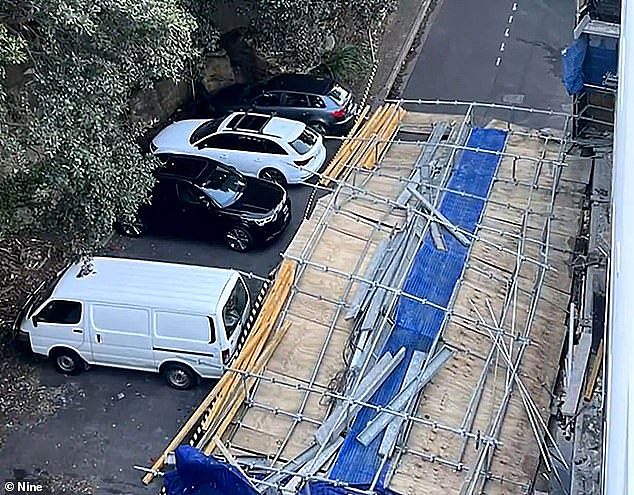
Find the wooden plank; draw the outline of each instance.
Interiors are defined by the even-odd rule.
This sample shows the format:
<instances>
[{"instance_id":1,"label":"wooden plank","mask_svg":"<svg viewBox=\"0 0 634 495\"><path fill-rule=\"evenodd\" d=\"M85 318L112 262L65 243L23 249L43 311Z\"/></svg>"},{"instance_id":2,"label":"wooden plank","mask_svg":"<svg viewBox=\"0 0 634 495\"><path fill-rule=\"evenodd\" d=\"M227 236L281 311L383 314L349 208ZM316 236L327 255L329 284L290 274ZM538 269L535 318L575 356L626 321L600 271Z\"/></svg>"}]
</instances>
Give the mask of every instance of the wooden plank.
<instances>
[{"instance_id":1,"label":"wooden plank","mask_svg":"<svg viewBox=\"0 0 634 495\"><path fill-rule=\"evenodd\" d=\"M601 341L600 345L594 360L591 372L589 376L587 385L585 391L584 398L587 402L591 400L594 389L603 360L603 354L604 350L603 341Z\"/></svg>"},{"instance_id":2,"label":"wooden plank","mask_svg":"<svg viewBox=\"0 0 634 495\"><path fill-rule=\"evenodd\" d=\"M580 185L572 180L560 190L555 206L550 243L561 250L550 249L549 261L557 271L547 272L530 330L531 345L526 348L519 371L519 375L545 421L549 418L550 392L556 378L558 358L565 333L565 317L572 273L567 266L578 226ZM462 422L486 357L492 345L490 337L470 330L470 324L454 313L445 330L444 341L468 352L458 353L427 388L420 402L416 415L459 428ZM531 209L542 214L530 214L527 231L532 238L539 239L550 207L551 165L531 160L516 160L514 175L512 158L503 158L499 168L499 177L516 179L522 183L495 181L490 198L502 204L487 203L482 223L518 235L521 231L521 213L505 204ZM473 246L467 269L452 309L458 314L478 319L473 307L491 324L487 300L498 319L505 300L506 286L497 280L509 280L517 259L511 252L500 251L499 246L511 251L517 247L518 239L493 231L481 231ZM515 387L500 430L501 445L496 451L490 468L493 474L509 481L529 484L537 468L539 453L522 400ZM411 453L404 453L389 487L401 493L423 493L432 494L459 493L468 474L437 463L428 462ZM463 441L460 435L413 424L407 445L409 449L452 461L457 460ZM486 432L504 397L506 366L500 357L488 371L471 432ZM539 269L536 265L523 261L518 280L519 288L516 304L503 325L507 331L523 331L527 324L533 285ZM533 137L515 135L508 140L506 152L538 158L546 148L546 159L556 157L557 146L544 147L542 141ZM519 487L488 479L483 488L487 494L499 495L519 491ZM481 452L473 439L468 439L464 460L465 466L473 466ZM537 261L541 256L539 243L525 243L525 253ZM529 188L538 169L537 189ZM404 122L412 120L409 113ZM420 118L416 125L424 125Z\"/></svg>"},{"instance_id":3,"label":"wooden plank","mask_svg":"<svg viewBox=\"0 0 634 495\"><path fill-rule=\"evenodd\" d=\"M280 267L275 281L266 297L261 310L245 345L233 363L233 367L241 369L259 355L253 351L260 351L270 332L270 327L279 312L290 287L295 269L295 262L284 261ZM231 385L237 381L235 373L225 373L212 390L205 398L183 426L170 442L161 455L157 458L152 467L152 472L147 473L142 480L145 485L149 484L154 478L154 473L162 469L169 453L173 452L187 438L192 435L192 430L202 421L206 426L213 420L217 412L223 408L225 399L229 396Z\"/></svg>"}]
</instances>

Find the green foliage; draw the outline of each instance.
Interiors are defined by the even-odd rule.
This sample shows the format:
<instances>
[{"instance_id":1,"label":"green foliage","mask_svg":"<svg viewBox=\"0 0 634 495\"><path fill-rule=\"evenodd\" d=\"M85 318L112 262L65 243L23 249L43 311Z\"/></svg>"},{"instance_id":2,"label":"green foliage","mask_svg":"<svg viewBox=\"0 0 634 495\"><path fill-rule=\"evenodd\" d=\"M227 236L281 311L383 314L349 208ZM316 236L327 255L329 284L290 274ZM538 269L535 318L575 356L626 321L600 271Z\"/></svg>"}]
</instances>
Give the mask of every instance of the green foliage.
<instances>
[{"instance_id":1,"label":"green foliage","mask_svg":"<svg viewBox=\"0 0 634 495\"><path fill-rule=\"evenodd\" d=\"M328 48L328 37L334 38L338 45L344 46L350 44L360 46L367 42L370 32L375 33L377 28L383 20L396 6L397 0L358 0L352 2L348 0L256 0L253 7L252 31L259 52L271 56L283 69L308 70L320 64L322 55Z\"/></svg>"},{"instance_id":2,"label":"green foliage","mask_svg":"<svg viewBox=\"0 0 634 495\"><path fill-rule=\"evenodd\" d=\"M145 198L152 181L153 159L141 155L136 139L144 126L132 127L128 118L128 101L134 92L152 87L155 81L165 78L178 80L194 54L191 36L196 26L194 19L183 8L167 0L9 0L0 5L0 97L3 101L0 117L0 138L4 144L0 151L0 237L20 231L58 234L79 251L90 249L110 232L114 219L130 217Z\"/></svg>"},{"instance_id":3,"label":"green foliage","mask_svg":"<svg viewBox=\"0 0 634 495\"><path fill-rule=\"evenodd\" d=\"M181 0L181 4L195 19L197 27L193 35L193 41L198 51L204 55L217 51L219 47L219 33L215 25L217 12L216 8L219 3L225 2L225 0Z\"/></svg>"},{"instance_id":4,"label":"green foliage","mask_svg":"<svg viewBox=\"0 0 634 495\"><path fill-rule=\"evenodd\" d=\"M114 220L132 217L146 197L153 182L154 158L141 155L136 139L152 122L131 123L129 107L131 96L152 88L157 81L167 79L178 81L203 55L217 49L216 8L224 0L2 0L0 4L0 208L0 239L22 232L60 236L74 251L90 251L110 233ZM368 65L362 51L353 47L363 45L397 0L245 0L228 3L247 13L256 50L284 69L296 71L308 70L322 64L344 81L365 71ZM340 47L321 58L334 40Z\"/></svg>"},{"instance_id":5,"label":"green foliage","mask_svg":"<svg viewBox=\"0 0 634 495\"><path fill-rule=\"evenodd\" d=\"M356 81L360 74L365 74L371 66L371 62L361 48L349 44L334 49L323 54L320 65L313 72L321 73L337 80L352 84Z\"/></svg>"}]
</instances>

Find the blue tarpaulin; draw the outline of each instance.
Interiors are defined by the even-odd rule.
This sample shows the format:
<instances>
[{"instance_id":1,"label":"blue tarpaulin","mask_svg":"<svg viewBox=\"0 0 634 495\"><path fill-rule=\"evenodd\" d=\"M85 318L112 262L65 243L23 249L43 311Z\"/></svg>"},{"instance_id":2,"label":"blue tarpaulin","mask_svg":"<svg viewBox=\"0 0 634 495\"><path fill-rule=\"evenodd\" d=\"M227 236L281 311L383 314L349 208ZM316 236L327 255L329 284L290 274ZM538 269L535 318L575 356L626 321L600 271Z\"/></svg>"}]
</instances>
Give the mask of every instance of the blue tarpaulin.
<instances>
[{"instance_id":1,"label":"blue tarpaulin","mask_svg":"<svg viewBox=\"0 0 634 495\"><path fill-rule=\"evenodd\" d=\"M168 495L260 495L235 467L205 455L196 448L188 446L179 446L176 451L176 470L165 473L164 484Z\"/></svg>"},{"instance_id":2,"label":"blue tarpaulin","mask_svg":"<svg viewBox=\"0 0 634 495\"><path fill-rule=\"evenodd\" d=\"M331 483L319 481L317 482L310 482L304 487L300 493L300 495L354 495L358 492L342 487L334 485ZM376 487L374 491L377 495L398 495L398 493L388 489L380 487ZM368 485L357 485L350 487L359 490L367 490L371 487Z\"/></svg>"},{"instance_id":3,"label":"blue tarpaulin","mask_svg":"<svg viewBox=\"0 0 634 495\"><path fill-rule=\"evenodd\" d=\"M618 60L618 43L616 39L594 36L583 35L562 52L563 64L563 83L569 95L575 95L587 90L591 91L593 89L583 85L604 86L604 79L607 73L617 74Z\"/></svg>"},{"instance_id":4,"label":"blue tarpaulin","mask_svg":"<svg viewBox=\"0 0 634 495\"><path fill-rule=\"evenodd\" d=\"M588 45L588 41L586 36L582 36L574 42L568 47L562 51L563 65L563 83L569 95L573 95L583 92L584 80L583 67Z\"/></svg>"},{"instance_id":5,"label":"blue tarpaulin","mask_svg":"<svg viewBox=\"0 0 634 495\"><path fill-rule=\"evenodd\" d=\"M588 44L584 60L583 69L584 83L599 86L604 86L604 77L609 72L616 74L618 62L617 39L592 36L588 38Z\"/></svg>"},{"instance_id":6,"label":"blue tarpaulin","mask_svg":"<svg viewBox=\"0 0 634 495\"><path fill-rule=\"evenodd\" d=\"M469 250L451 235L444 235L447 251L441 251L436 248L430 233L427 233L421 247L417 253L404 285L404 291L435 304L425 305L404 296L399 297L396 309L395 327L380 354L390 351L393 355L402 347L406 348L406 356L369 401L374 405L386 406L402 385L409 362L415 350L428 352L441 328L446 313L441 309L447 307L465 264ZM504 131L493 129L473 128L467 144L470 148L484 150L480 152L470 150L462 152L459 162L453 171L448 184L449 191L444 194L439 207L442 214L464 231L473 233L483 211L500 158L499 152L504 148L507 136ZM366 447L355 438L376 415L376 410L364 406L358 414L329 474L329 478L360 486L371 484L382 465L378 452L382 438L382 433ZM389 466L385 466L378 478L377 487L384 488L385 474Z\"/></svg>"}]
</instances>

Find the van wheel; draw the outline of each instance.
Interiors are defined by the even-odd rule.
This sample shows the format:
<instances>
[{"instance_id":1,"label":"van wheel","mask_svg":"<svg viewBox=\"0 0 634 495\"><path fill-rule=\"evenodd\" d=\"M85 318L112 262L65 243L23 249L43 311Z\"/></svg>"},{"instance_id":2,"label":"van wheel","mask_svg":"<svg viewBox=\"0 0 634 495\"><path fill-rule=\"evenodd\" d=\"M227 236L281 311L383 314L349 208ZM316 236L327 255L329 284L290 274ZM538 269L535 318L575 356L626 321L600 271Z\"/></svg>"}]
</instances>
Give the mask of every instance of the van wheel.
<instances>
[{"instance_id":1,"label":"van wheel","mask_svg":"<svg viewBox=\"0 0 634 495\"><path fill-rule=\"evenodd\" d=\"M66 349L60 349L52 352L51 358L57 371L67 375L76 375L86 368L85 362L74 351Z\"/></svg>"},{"instance_id":2,"label":"van wheel","mask_svg":"<svg viewBox=\"0 0 634 495\"><path fill-rule=\"evenodd\" d=\"M253 241L252 237L248 230L241 226L237 225L232 227L226 232L225 236L225 240L231 249L240 252L245 252L252 248Z\"/></svg>"},{"instance_id":3,"label":"van wheel","mask_svg":"<svg viewBox=\"0 0 634 495\"><path fill-rule=\"evenodd\" d=\"M267 181L276 183L284 188L288 187L287 186L287 181L283 173L276 169L270 168L266 168L260 172L259 177L260 178Z\"/></svg>"},{"instance_id":4,"label":"van wheel","mask_svg":"<svg viewBox=\"0 0 634 495\"><path fill-rule=\"evenodd\" d=\"M188 366L175 363L165 365L162 371L163 376L169 386L179 390L186 390L195 386L197 382L197 376Z\"/></svg>"}]
</instances>

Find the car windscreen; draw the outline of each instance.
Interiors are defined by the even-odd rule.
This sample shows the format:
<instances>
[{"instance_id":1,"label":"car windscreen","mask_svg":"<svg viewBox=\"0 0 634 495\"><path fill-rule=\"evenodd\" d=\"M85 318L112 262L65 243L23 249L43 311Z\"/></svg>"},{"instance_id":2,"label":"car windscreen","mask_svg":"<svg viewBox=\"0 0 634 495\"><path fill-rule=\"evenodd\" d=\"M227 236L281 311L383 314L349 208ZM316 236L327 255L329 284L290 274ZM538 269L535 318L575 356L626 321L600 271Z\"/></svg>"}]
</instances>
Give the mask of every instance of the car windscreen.
<instances>
[{"instance_id":1,"label":"car windscreen","mask_svg":"<svg viewBox=\"0 0 634 495\"><path fill-rule=\"evenodd\" d=\"M223 119L213 119L207 121L198 127L192 134L190 138L190 143L193 144L208 136L213 133L217 131Z\"/></svg>"},{"instance_id":2,"label":"car windscreen","mask_svg":"<svg viewBox=\"0 0 634 495\"><path fill-rule=\"evenodd\" d=\"M229 206L238 200L246 186L246 179L240 174L233 170L218 166L211 169L200 185L208 196L214 200L219 206L224 207Z\"/></svg>"},{"instance_id":3,"label":"car windscreen","mask_svg":"<svg viewBox=\"0 0 634 495\"><path fill-rule=\"evenodd\" d=\"M290 143L294 150L303 155L307 153L312 149L315 144L317 140L317 136L305 129L300 136L296 139Z\"/></svg>"},{"instance_id":4,"label":"car windscreen","mask_svg":"<svg viewBox=\"0 0 634 495\"><path fill-rule=\"evenodd\" d=\"M327 95L332 98L339 105L343 106L349 95L349 92L340 86L339 85L335 85Z\"/></svg>"}]
</instances>

